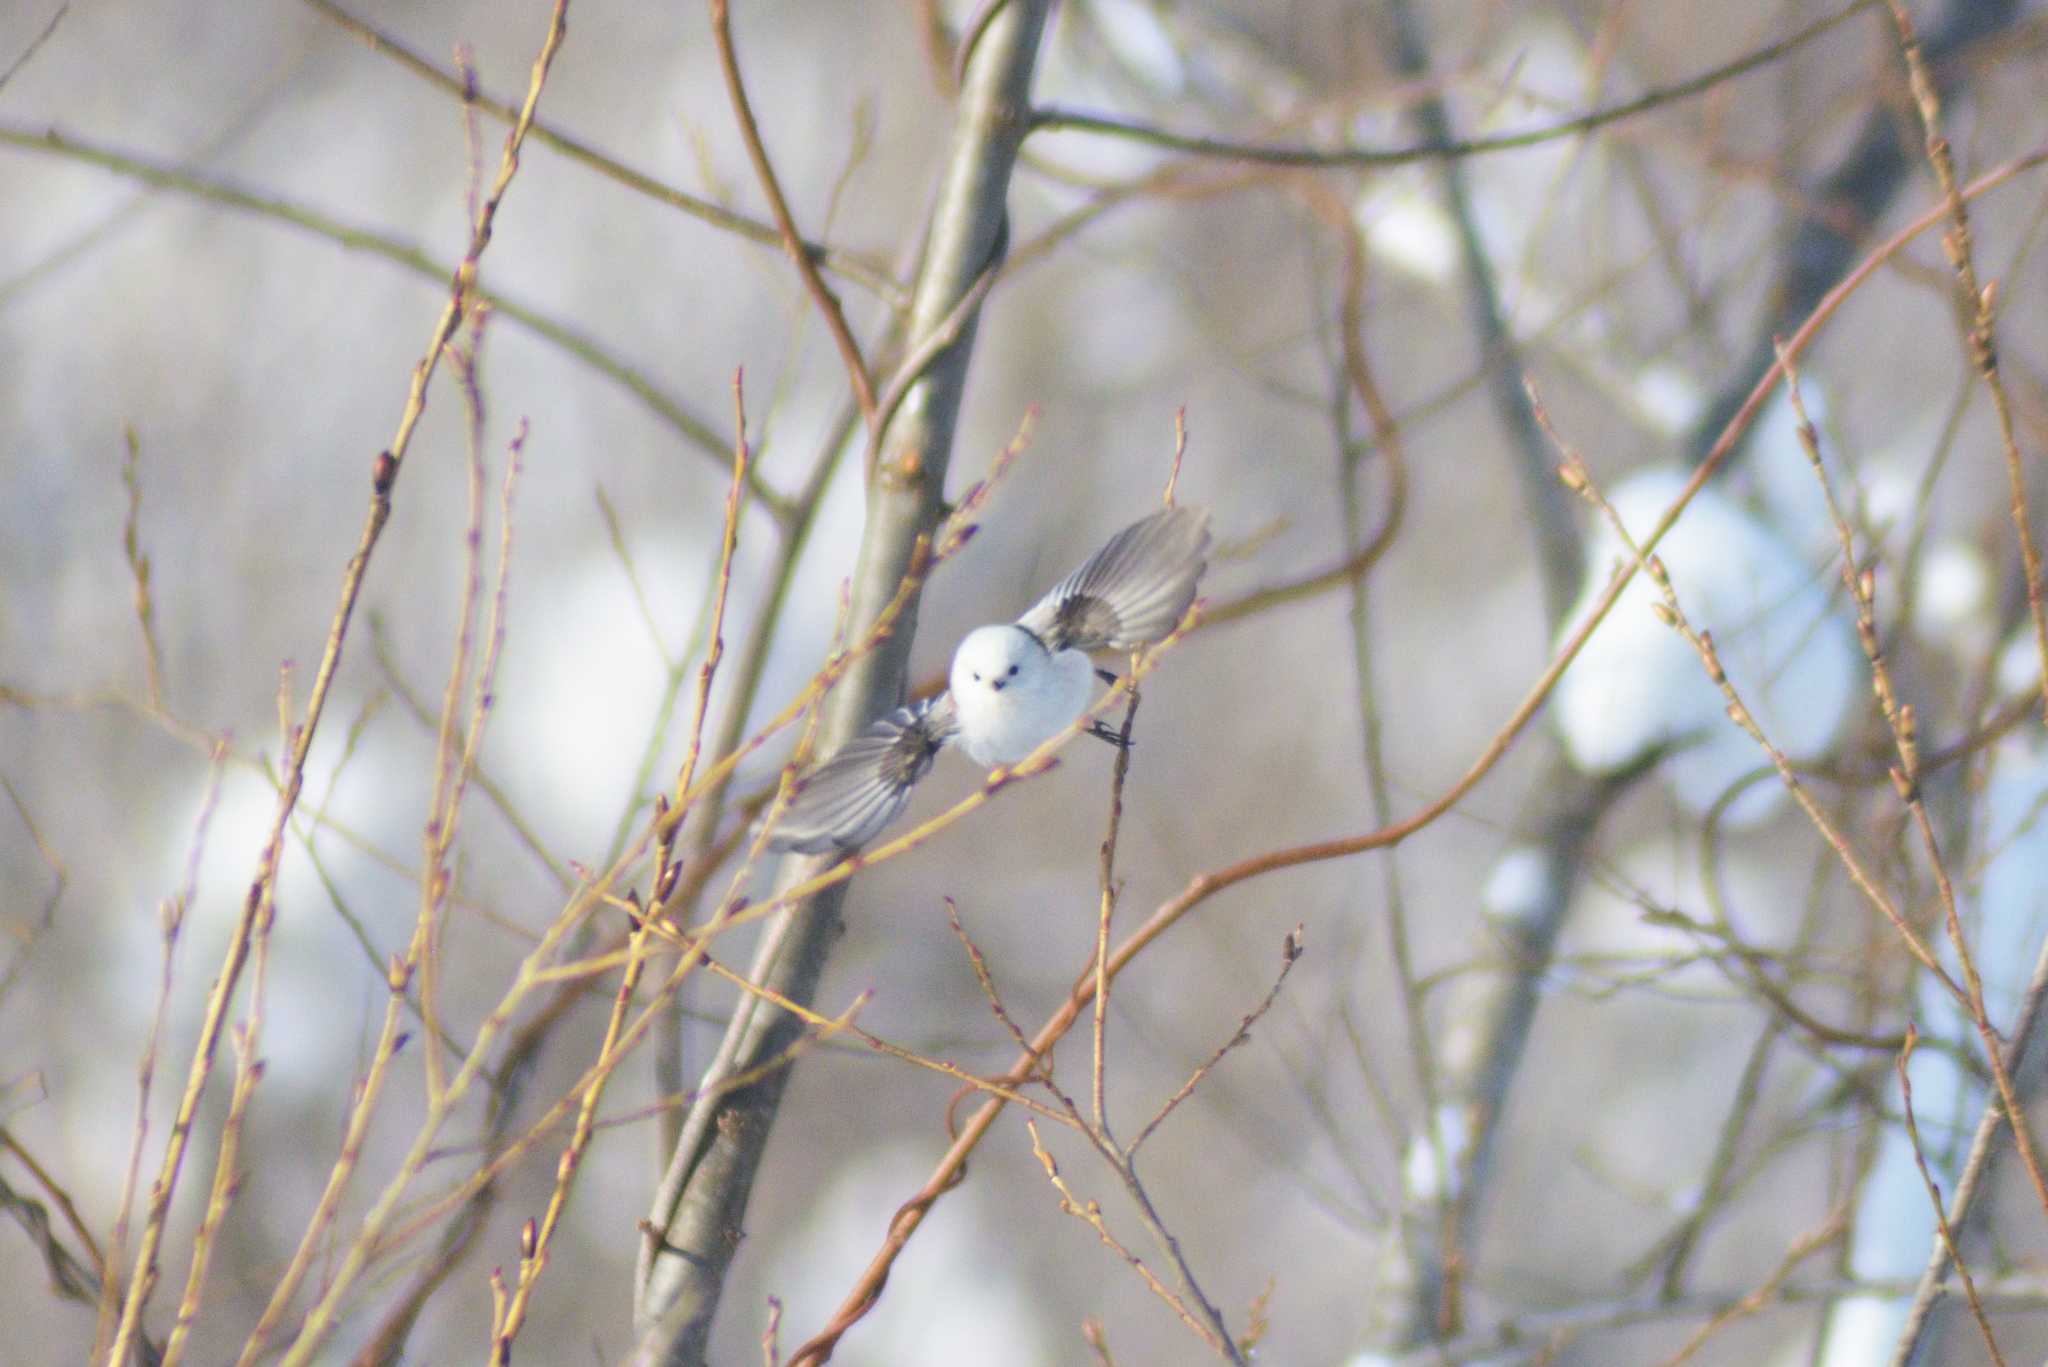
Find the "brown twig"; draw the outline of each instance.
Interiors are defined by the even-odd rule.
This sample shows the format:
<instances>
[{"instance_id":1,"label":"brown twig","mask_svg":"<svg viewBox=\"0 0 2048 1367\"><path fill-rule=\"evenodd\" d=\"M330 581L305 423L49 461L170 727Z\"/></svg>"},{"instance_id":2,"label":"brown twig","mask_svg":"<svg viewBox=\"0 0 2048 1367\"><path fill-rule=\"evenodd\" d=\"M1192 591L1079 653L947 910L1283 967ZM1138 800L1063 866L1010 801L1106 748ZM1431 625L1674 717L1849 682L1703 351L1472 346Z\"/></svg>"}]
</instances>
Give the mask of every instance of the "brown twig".
<instances>
[{"instance_id":1,"label":"brown twig","mask_svg":"<svg viewBox=\"0 0 2048 1367\"><path fill-rule=\"evenodd\" d=\"M70 6L67 0L57 6L43 28L9 64L4 72L0 72L0 90L4 88L21 69L35 56L54 34L69 11Z\"/></svg>"},{"instance_id":2,"label":"brown twig","mask_svg":"<svg viewBox=\"0 0 2048 1367\"><path fill-rule=\"evenodd\" d=\"M1907 66L1913 101L1923 127L1926 155L1941 188L1950 225L1942 244L1951 265L1971 360L1984 382L1998 420L2010 494L2010 509L2021 554L2027 598L2040 666L2044 721L2048 721L2048 605L2044 605L2042 562L2031 533L2022 457L2017 444L2013 411L1999 368L1995 326L1997 295L1994 281L1980 284L1973 257L1967 198L1957 183L1950 145L1941 130L1940 97L1926 67L1917 33L1902 0L1888 0ZM2048 1189L2041 1190L2044 1203L2048 1203Z\"/></svg>"},{"instance_id":3,"label":"brown twig","mask_svg":"<svg viewBox=\"0 0 2048 1367\"><path fill-rule=\"evenodd\" d=\"M184 880L177 894L159 905L162 962L156 1000L137 1073L137 1098L134 1131L101 1280L96 1318L93 1359L97 1361L116 1330L121 1299L120 1275L126 1263L126 1242L149 1124L150 1103L174 981L175 953L185 918L197 894L199 863L213 814L217 810L227 751L226 742L217 740L210 764L207 787L188 852Z\"/></svg>"},{"instance_id":4,"label":"brown twig","mask_svg":"<svg viewBox=\"0 0 2048 1367\"><path fill-rule=\"evenodd\" d=\"M458 761L463 692L472 660L478 598L483 584L482 538L485 514L485 408L479 376L485 332L483 312L471 310L469 346L451 346L450 355L464 403L468 520L462 543L463 574L458 598L455 638L436 728L432 790L423 831L420 878L422 920L439 926L454 880L448 864L455 844L467 771ZM430 1031L439 1033L439 938L437 929L426 936L417 971L420 1017ZM445 1071L439 1049L424 1050L425 1083L430 1102L445 1090ZM480 167L472 169L471 196L481 178ZM467 120L474 157L473 119Z\"/></svg>"},{"instance_id":5,"label":"brown twig","mask_svg":"<svg viewBox=\"0 0 2048 1367\"><path fill-rule=\"evenodd\" d=\"M745 433L746 420L743 371L735 371L733 383L736 428L732 482L728 491L705 657L699 669L686 754L674 787L674 802L679 805L688 803L702 747L712 685L724 652L724 617L729 594L742 497L750 455ZM655 882L658 890L668 883L673 841L680 827L658 812L656 826L661 832Z\"/></svg>"},{"instance_id":6,"label":"brown twig","mask_svg":"<svg viewBox=\"0 0 2048 1367\"><path fill-rule=\"evenodd\" d=\"M1020 1049L1028 1051L1029 1046L1020 1028L1002 1002L984 955L965 929L960 919L956 902L949 896L944 899L951 927L965 949L977 981L994 1014ZM952 1108L948 1106L948 1133L958 1133L951 1119Z\"/></svg>"},{"instance_id":7,"label":"brown twig","mask_svg":"<svg viewBox=\"0 0 2048 1367\"><path fill-rule=\"evenodd\" d=\"M1411 1349L1389 1359L1400 1367L1441 1367L1445 1363L1465 1363L1515 1354L1559 1334L1582 1337L1591 1331L1666 1324L1677 1320L1719 1315L1752 1302L1761 1310L1777 1307L1826 1307L1851 1298L1888 1298L1911 1292L1911 1284L1894 1279L1859 1279L1838 1277L1779 1282L1760 1299L1754 1289L1741 1295L1724 1293L1698 1294L1673 1300L1654 1295L1594 1299L1517 1316L1497 1326ZM2048 1287L2032 1276L1979 1284L1987 1310L2035 1311L2048 1305Z\"/></svg>"},{"instance_id":8,"label":"brown twig","mask_svg":"<svg viewBox=\"0 0 2048 1367\"><path fill-rule=\"evenodd\" d=\"M1163 505L1170 508L1174 506L1178 482L1186 450L1187 440L1186 408L1184 404L1176 409L1174 423L1175 442L1168 476L1162 495Z\"/></svg>"},{"instance_id":9,"label":"brown twig","mask_svg":"<svg viewBox=\"0 0 2048 1367\"><path fill-rule=\"evenodd\" d=\"M1736 1321L1754 1315L1770 1305L1798 1265L1816 1251L1836 1241L1846 1226L1846 1214L1838 1210L1816 1228L1796 1239L1770 1274L1751 1292L1721 1309L1696 1331L1679 1350L1663 1362L1662 1367L1680 1367L1692 1359L1711 1338Z\"/></svg>"},{"instance_id":10,"label":"brown twig","mask_svg":"<svg viewBox=\"0 0 2048 1367\"><path fill-rule=\"evenodd\" d=\"M1356 586L1388 550L1405 520L1407 505L1407 466L1399 423L1386 403L1367 362L1364 339L1366 253L1361 230L1345 202L1318 181L1307 181L1299 189L1304 200L1321 221L1338 236L1344 253L1337 320L1341 367L1350 393L1355 394L1371 421L1387 482L1384 510L1377 528L1339 563L1285 583L1251 591L1217 605L1207 617L1211 627L1248 617L1277 606L1349 584Z\"/></svg>"},{"instance_id":11,"label":"brown twig","mask_svg":"<svg viewBox=\"0 0 2048 1367\"><path fill-rule=\"evenodd\" d=\"M1092 1318L1085 1318L1082 1322L1081 1329L1082 1337L1093 1353L1097 1367L1116 1367L1115 1360L1108 1347L1105 1330L1099 1320Z\"/></svg>"},{"instance_id":12,"label":"brown twig","mask_svg":"<svg viewBox=\"0 0 2048 1367\"><path fill-rule=\"evenodd\" d=\"M895 368L875 404L871 436L886 427L916 383L924 379L943 354L958 341L997 282L1004 277L1004 261L998 252L983 264L976 277L937 323L918 334ZM870 451L871 459L879 450L875 448Z\"/></svg>"},{"instance_id":13,"label":"brown twig","mask_svg":"<svg viewBox=\"0 0 2048 1367\"><path fill-rule=\"evenodd\" d=\"M229 1207L243 1182L238 1163L249 1103L265 1070L255 1052L261 1019L259 1007L263 982L267 969L267 939L258 947L251 982L251 1008L244 1024L234 1032L233 1046L236 1056L235 1078L217 1152L214 1175L204 1215L192 1241L187 1278L163 1356L164 1367L173 1367L181 1361L198 1316L215 1245Z\"/></svg>"},{"instance_id":14,"label":"brown twig","mask_svg":"<svg viewBox=\"0 0 2048 1367\"><path fill-rule=\"evenodd\" d=\"M1740 1076L1729 1090L1730 1108L1718 1128L1715 1145L1698 1186L1700 1197L1671 1233L1659 1242L1663 1246L1641 1262L1645 1268L1661 1264L1656 1274L1661 1293L1674 1298L1683 1293L1690 1262L1710 1219L1726 1209L1739 1149L1745 1131L1763 1100L1762 1083L1773 1055L1784 1034L1784 1023L1775 1017L1768 1020L1748 1054Z\"/></svg>"},{"instance_id":15,"label":"brown twig","mask_svg":"<svg viewBox=\"0 0 2048 1367\"><path fill-rule=\"evenodd\" d=\"M1060 1198L1060 1209L1090 1226L1102 1242L1131 1268L1150 1291L1169 1307L1184 1324L1221 1357L1231 1358L1230 1342L1227 1338L1219 1339L1214 1329L1195 1314L1181 1298L1165 1285L1151 1269L1110 1231L1104 1219L1099 1203L1077 1197L1061 1174L1053 1156L1045 1149L1034 1121L1026 1120L1033 1152Z\"/></svg>"},{"instance_id":16,"label":"brown twig","mask_svg":"<svg viewBox=\"0 0 2048 1367\"><path fill-rule=\"evenodd\" d=\"M1098 917L1094 964L1096 983L1093 1018L1092 1084L1093 1126L1106 1140L1110 1134L1105 1109L1105 1082L1106 1016L1109 994L1106 965L1109 948L1111 923L1119 889L1114 876L1115 856L1123 811L1123 794L1130 763L1132 730L1140 699L1136 688L1132 688L1121 725L1118 748L1112 768L1109 811L1105 835L1100 848Z\"/></svg>"},{"instance_id":17,"label":"brown twig","mask_svg":"<svg viewBox=\"0 0 2048 1367\"><path fill-rule=\"evenodd\" d=\"M1133 1156L1177 1107L1189 1097L1204 1078L1232 1051L1249 1040L1251 1029L1274 1005L1289 974L1303 952L1304 926L1298 923L1283 941L1282 966L1266 996L1241 1020L1236 1031L1203 1062L1162 1106L1128 1146L1127 1153Z\"/></svg>"},{"instance_id":18,"label":"brown twig","mask_svg":"<svg viewBox=\"0 0 2048 1367\"><path fill-rule=\"evenodd\" d=\"M123 550L133 584L133 605L144 648L146 695L151 708L161 709L164 705L160 646L155 632L153 603L150 591L150 563L148 555L141 550L139 539L141 492L139 475L140 441L133 425L125 425L123 431L125 453L121 477L127 496L127 511L123 529Z\"/></svg>"},{"instance_id":19,"label":"brown twig","mask_svg":"<svg viewBox=\"0 0 2048 1367\"><path fill-rule=\"evenodd\" d=\"M2014 1142L2043 1210L2048 1212L2048 1186L2017 1091L2002 1056L2002 1042L1986 1006L1981 978L1962 928L1956 894L1923 794L1914 709L1899 701L1876 632L1873 573L1857 571L1853 537L1828 480L1813 425L1807 417L1794 366L1788 358L1785 364L1789 397L1798 422L1799 437L1818 480L1835 527L1842 554L1842 575L1856 609L1858 635L1872 670L1873 684L1899 760L1890 772L1893 788L1909 811L1921 837L1943 909L1945 930L1956 956L1961 978L1960 1004L1977 1029L1998 1093L2013 1126ZM1917 85L1931 98L1923 71ZM2029 592L2039 606L2037 584Z\"/></svg>"},{"instance_id":20,"label":"brown twig","mask_svg":"<svg viewBox=\"0 0 2048 1367\"><path fill-rule=\"evenodd\" d=\"M547 848L542 836L522 814L504 786L479 762L471 780L511 831L516 843L529 852L560 891L568 891L575 882L563 859ZM436 725L435 717L399 667L379 616L371 615L372 647L383 683L408 716L424 730L431 731ZM331 822L324 812L317 824L325 828Z\"/></svg>"},{"instance_id":21,"label":"brown twig","mask_svg":"<svg viewBox=\"0 0 2048 1367\"><path fill-rule=\"evenodd\" d=\"M894 1043L850 1022L851 1010L839 1018L830 1018L756 982L707 955L702 959L706 970L744 992L785 1011L821 1031L849 1034L875 1052L962 1083L964 1090L998 1096L1053 1122L1080 1129L1080 1123L1071 1116L1027 1097L1011 1085L968 1072L958 1066ZM865 1004L865 994L855 1005Z\"/></svg>"},{"instance_id":22,"label":"brown twig","mask_svg":"<svg viewBox=\"0 0 2048 1367\"><path fill-rule=\"evenodd\" d=\"M781 1300L771 1294L767 1299L767 1312L761 1342L764 1367L780 1367L780 1355L778 1342L783 1306Z\"/></svg>"},{"instance_id":23,"label":"brown twig","mask_svg":"<svg viewBox=\"0 0 2048 1367\"><path fill-rule=\"evenodd\" d=\"M1904 1043L1895 1060L1895 1070L1901 1089L1902 1114L1916 1166L1923 1180L1935 1217L1940 1243L1963 1285L1965 1295L1990 1357L1997 1367L2004 1367L2004 1360L1997 1345L1974 1281L1963 1258L1938 1184L1928 1165L1916 1121L1909 1070L1911 1055L1918 1041L1917 1031L1909 1022Z\"/></svg>"},{"instance_id":24,"label":"brown twig","mask_svg":"<svg viewBox=\"0 0 2048 1367\"><path fill-rule=\"evenodd\" d=\"M880 422L872 382L858 344L847 323L839 299L824 280L801 238L768 156L742 82L730 28L729 0L709 0L709 14L719 62L742 140L770 206L784 246L824 320L845 365L853 391L872 435L879 436Z\"/></svg>"},{"instance_id":25,"label":"brown twig","mask_svg":"<svg viewBox=\"0 0 2048 1367\"><path fill-rule=\"evenodd\" d=\"M0 787L50 876L49 890L42 900L33 927L22 941L16 944L4 971L0 971L0 1006L4 1004L11 991L30 965L37 941L54 927L57 914L70 883L70 874L65 864L29 810L20 793L5 774L0 774Z\"/></svg>"},{"instance_id":26,"label":"brown twig","mask_svg":"<svg viewBox=\"0 0 2048 1367\"><path fill-rule=\"evenodd\" d=\"M2008 1118L2003 1097L1985 1103L1945 1217L1952 1228L1961 1225L1977 1198L1990 1171L2000 1131L2006 1128ZM1912 1361L1928 1330L1934 1308L1947 1293L1946 1276L1950 1261L1946 1247L1936 1240L1927 1265L1913 1289L1911 1304L1892 1357L1893 1367L1902 1367ZM2010 1043L2002 1047L2002 1066L2008 1074L2019 1068L2025 1057L2044 1003L2048 1003L2048 941L2044 941L2035 960L2028 985L2010 1028Z\"/></svg>"}]
</instances>

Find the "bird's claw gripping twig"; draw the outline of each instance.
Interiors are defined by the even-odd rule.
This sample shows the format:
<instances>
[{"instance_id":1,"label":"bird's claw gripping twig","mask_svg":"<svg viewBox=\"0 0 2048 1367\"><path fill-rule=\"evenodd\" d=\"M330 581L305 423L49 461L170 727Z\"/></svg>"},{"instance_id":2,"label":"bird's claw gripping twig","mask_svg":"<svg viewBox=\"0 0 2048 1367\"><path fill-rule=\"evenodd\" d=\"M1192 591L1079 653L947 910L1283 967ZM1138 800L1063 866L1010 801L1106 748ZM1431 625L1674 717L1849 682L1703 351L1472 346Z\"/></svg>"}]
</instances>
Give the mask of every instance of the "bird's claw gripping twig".
<instances>
[{"instance_id":1,"label":"bird's claw gripping twig","mask_svg":"<svg viewBox=\"0 0 2048 1367\"><path fill-rule=\"evenodd\" d=\"M1134 743L1119 731L1100 720L1092 721L1088 729L1089 734L1120 749L1128 749Z\"/></svg>"}]
</instances>

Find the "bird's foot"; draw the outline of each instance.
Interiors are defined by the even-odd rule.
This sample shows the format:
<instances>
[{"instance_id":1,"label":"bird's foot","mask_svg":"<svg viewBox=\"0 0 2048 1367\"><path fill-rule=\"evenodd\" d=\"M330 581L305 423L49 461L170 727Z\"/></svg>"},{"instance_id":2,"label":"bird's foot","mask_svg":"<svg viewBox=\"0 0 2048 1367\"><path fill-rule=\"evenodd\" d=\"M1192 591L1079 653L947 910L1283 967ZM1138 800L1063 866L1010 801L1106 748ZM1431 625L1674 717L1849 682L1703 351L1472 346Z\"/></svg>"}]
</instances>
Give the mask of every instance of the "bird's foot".
<instances>
[{"instance_id":1,"label":"bird's foot","mask_svg":"<svg viewBox=\"0 0 2048 1367\"><path fill-rule=\"evenodd\" d=\"M1120 732L1099 719L1090 723L1088 730L1089 734L1120 749L1128 749L1134 743Z\"/></svg>"}]
</instances>

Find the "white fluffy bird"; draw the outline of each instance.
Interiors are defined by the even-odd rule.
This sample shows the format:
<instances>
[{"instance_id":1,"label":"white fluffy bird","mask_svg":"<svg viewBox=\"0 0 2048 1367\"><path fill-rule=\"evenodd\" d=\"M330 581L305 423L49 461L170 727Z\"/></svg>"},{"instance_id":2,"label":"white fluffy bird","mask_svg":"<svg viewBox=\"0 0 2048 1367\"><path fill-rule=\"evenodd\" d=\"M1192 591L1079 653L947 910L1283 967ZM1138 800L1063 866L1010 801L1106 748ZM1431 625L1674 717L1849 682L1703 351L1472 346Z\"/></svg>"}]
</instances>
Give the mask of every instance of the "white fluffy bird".
<instances>
[{"instance_id":1,"label":"white fluffy bird","mask_svg":"<svg viewBox=\"0 0 2048 1367\"><path fill-rule=\"evenodd\" d=\"M1207 510L1175 506L1124 528L1013 624L988 625L968 633L954 653L947 692L888 713L799 780L769 843L777 848L807 853L854 850L865 844L900 814L914 785L928 772L940 749L955 744L981 765L1015 764L1073 722L1087 708L1097 675L1089 654L1102 649L1130 650L1158 641L1174 629L1193 600L1209 542ZM1091 732L1113 742L1117 735L1098 722Z\"/></svg>"}]
</instances>

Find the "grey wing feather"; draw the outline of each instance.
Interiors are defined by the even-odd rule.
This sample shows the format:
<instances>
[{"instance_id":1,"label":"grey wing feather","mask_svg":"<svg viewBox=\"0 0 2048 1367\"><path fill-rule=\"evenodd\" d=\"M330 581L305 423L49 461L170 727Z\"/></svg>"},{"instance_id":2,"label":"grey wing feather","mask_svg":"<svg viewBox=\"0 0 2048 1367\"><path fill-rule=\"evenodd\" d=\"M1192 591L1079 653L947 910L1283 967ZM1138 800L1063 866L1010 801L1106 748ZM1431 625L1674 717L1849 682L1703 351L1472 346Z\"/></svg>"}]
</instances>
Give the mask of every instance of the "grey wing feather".
<instances>
[{"instance_id":1,"label":"grey wing feather","mask_svg":"<svg viewBox=\"0 0 2048 1367\"><path fill-rule=\"evenodd\" d=\"M1209 542L1207 509L1173 506L1125 528L1020 618L1018 624L1033 633L1053 652L1069 648L1092 652L1103 648L1132 649L1164 638L1177 625L1194 598Z\"/></svg>"},{"instance_id":2,"label":"grey wing feather","mask_svg":"<svg viewBox=\"0 0 2048 1367\"><path fill-rule=\"evenodd\" d=\"M852 851L866 844L901 813L915 784L928 772L938 751L957 731L956 716L949 693L895 710L871 724L822 763L797 780L792 797L768 840L772 848L815 854L834 850Z\"/></svg>"}]
</instances>

